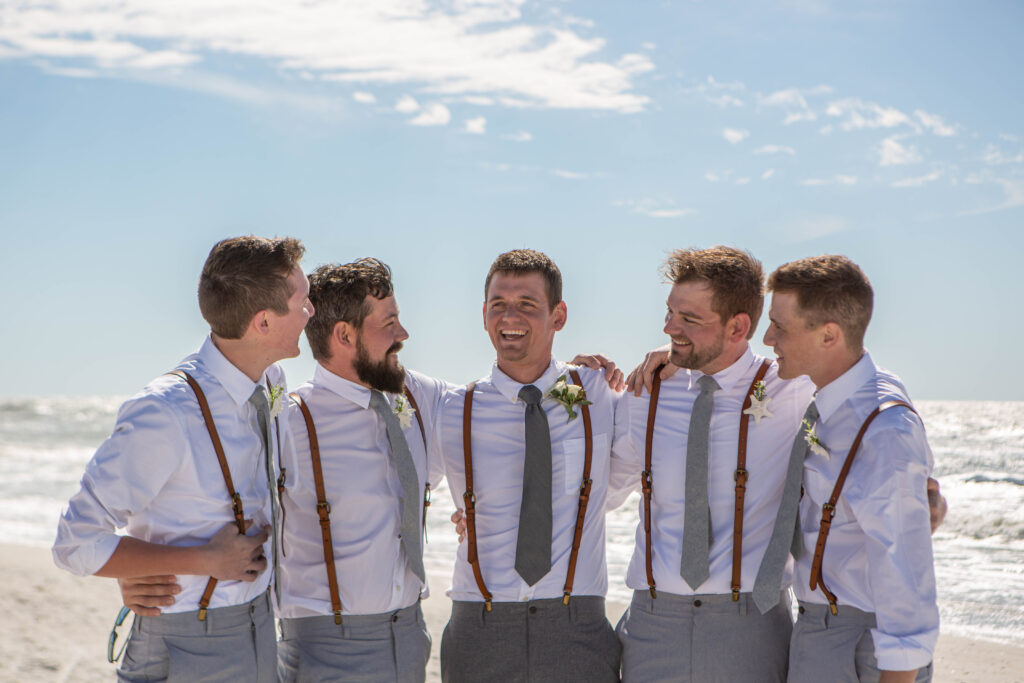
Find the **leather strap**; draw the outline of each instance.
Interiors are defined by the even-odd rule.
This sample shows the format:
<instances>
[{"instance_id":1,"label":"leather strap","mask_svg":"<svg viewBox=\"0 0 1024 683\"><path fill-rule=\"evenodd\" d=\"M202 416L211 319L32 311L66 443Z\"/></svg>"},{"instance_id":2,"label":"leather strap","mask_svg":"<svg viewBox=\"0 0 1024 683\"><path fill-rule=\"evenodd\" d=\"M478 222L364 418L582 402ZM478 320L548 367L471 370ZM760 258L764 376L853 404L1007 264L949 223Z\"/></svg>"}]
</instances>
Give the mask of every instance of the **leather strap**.
<instances>
[{"instance_id":1,"label":"leather strap","mask_svg":"<svg viewBox=\"0 0 1024 683\"><path fill-rule=\"evenodd\" d=\"M315 425L308 407L297 393L291 393L290 396L301 410L305 423L308 435L314 481L317 500L317 511L322 536L324 560L326 569L332 609L335 624L342 625L342 611L335 564L330 522L330 516L331 507L326 497L319 446Z\"/></svg>"},{"instance_id":2,"label":"leather strap","mask_svg":"<svg viewBox=\"0 0 1024 683\"><path fill-rule=\"evenodd\" d=\"M836 596L827 587L822 578L822 560L832 520L835 515L835 507L856 454L869 425L881 412L896 407L904 407L917 414L913 407L906 402L897 400L883 402L867 417L857 434L842 467L828 502L823 504L820 526L811 569L810 580L810 588L813 592L819 586L828 600L830 611L834 616L838 613Z\"/></svg>"},{"instance_id":3,"label":"leather strap","mask_svg":"<svg viewBox=\"0 0 1024 683\"><path fill-rule=\"evenodd\" d=\"M478 588L484 600L486 611L490 612L492 608L492 595L487 589L483 579L479 563L475 522L475 505L476 501L473 487L471 437L471 416L473 397L476 381L467 385L464 401L463 430L463 442L466 488L463 495L467 530L467 560L471 565Z\"/></svg>"},{"instance_id":4,"label":"leather strap","mask_svg":"<svg viewBox=\"0 0 1024 683\"><path fill-rule=\"evenodd\" d=\"M424 423L418 405L412 392L405 386L404 394L413 410L416 417L423 441L425 452L428 447ZM427 481L424 487L422 518L424 541L426 541L426 514L430 504L431 483Z\"/></svg>"},{"instance_id":5,"label":"leather strap","mask_svg":"<svg viewBox=\"0 0 1024 683\"><path fill-rule=\"evenodd\" d=\"M284 494L286 486L286 470L283 466L281 458L280 427L280 417L274 417L277 452L279 475L276 482L278 493L278 499L281 500ZM284 541L285 537L283 532L286 522L286 511L283 504L279 506L281 517L281 525L280 544L282 556L287 557L287 555ZM266 384L269 396L272 388L269 377L266 377ZM275 581L277 581L277 575L275 572Z\"/></svg>"},{"instance_id":6,"label":"leather strap","mask_svg":"<svg viewBox=\"0 0 1024 683\"><path fill-rule=\"evenodd\" d=\"M201 412L221 469L227 490L231 500L233 514L240 534L245 534L244 514L241 497L235 489L226 458L205 394L196 380L189 374L182 370L176 370L167 374L177 377L186 381L196 395ZM217 578L211 576L199 601L198 621L205 621L208 607L217 583Z\"/></svg>"},{"instance_id":7,"label":"leather strap","mask_svg":"<svg viewBox=\"0 0 1024 683\"><path fill-rule=\"evenodd\" d=\"M566 580L563 591L563 604L569 605L572 590L578 554L581 542L592 483L590 475L593 451L593 442L591 418L588 405L580 404L583 419L585 439L585 455L580 492L578 512L570 555ZM583 384L577 370L569 370L574 383L582 388ZM586 399L585 391L581 391L581 399Z\"/></svg>"},{"instance_id":8,"label":"leather strap","mask_svg":"<svg viewBox=\"0 0 1024 683\"><path fill-rule=\"evenodd\" d=\"M748 479L748 472L746 468L746 455L748 428L749 422L751 416L743 412L751 406L753 393L758 383L762 381L772 362L766 358L762 363L750 385L741 408L736 469L734 474L735 490L733 551L732 579L731 586L733 602L738 601L740 592L742 563L742 542L744 507L745 492Z\"/></svg>"},{"instance_id":9,"label":"leather strap","mask_svg":"<svg viewBox=\"0 0 1024 683\"><path fill-rule=\"evenodd\" d=\"M654 371L650 396L645 445L645 454L644 469L641 475L641 487L643 499L646 565L647 580L652 598L657 598L652 562L651 523L651 503L653 484L652 463L653 438L656 412L661 383L661 372L666 364L660 364Z\"/></svg>"}]
</instances>

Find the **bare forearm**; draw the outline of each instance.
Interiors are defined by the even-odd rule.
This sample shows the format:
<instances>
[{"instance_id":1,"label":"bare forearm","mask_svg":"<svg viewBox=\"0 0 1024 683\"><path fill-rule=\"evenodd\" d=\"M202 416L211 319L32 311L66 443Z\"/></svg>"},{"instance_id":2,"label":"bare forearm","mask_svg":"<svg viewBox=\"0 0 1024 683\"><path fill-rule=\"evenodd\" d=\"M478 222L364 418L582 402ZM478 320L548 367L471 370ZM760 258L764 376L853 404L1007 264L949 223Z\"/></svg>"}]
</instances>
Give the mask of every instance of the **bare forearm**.
<instances>
[{"instance_id":1,"label":"bare forearm","mask_svg":"<svg viewBox=\"0 0 1024 683\"><path fill-rule=\"evenodd\" d=\"M97 576L116 578L127 578L149 576L161 574L197 575L209 575L203 546L183 547L149 543L132 537L124 536L121 540L109 560L96 572Z\"/></svg>"},{"instance_id":2,"label":"bare forearm","mask_svg":"<svg viewBox=\"0 0 1024 683\"><path fill-rule=\"evenodd\" d=\"M880 672L881 674L879 681L879 683L913 683L917 673L917 669L913 670L907 671L895 671L889 670Z\"/></svg>"}]
</instances>

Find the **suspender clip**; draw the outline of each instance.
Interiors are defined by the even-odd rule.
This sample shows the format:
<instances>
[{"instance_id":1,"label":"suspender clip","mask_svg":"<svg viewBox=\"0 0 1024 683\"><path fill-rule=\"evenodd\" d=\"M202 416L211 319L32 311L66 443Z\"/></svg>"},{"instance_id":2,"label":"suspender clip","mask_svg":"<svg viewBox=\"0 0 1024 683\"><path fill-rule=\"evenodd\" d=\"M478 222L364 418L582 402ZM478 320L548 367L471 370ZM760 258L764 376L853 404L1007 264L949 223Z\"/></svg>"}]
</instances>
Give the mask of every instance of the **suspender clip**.
<instances>
[{"instance_id":1,"label":"suspender clip","mask_svg":"<svg viewBox=\"0 0 1024 683\"><path fill-rule=\"evenodd\" d=\"M732 590L732 600L733 602L737 602L739 601L740 589L737 587L733 587Z\"/></svg>"},{"instance_id":2,"label":"suspender clip","mask_svg":"<svg viewBox=\"0 0 1024 683\"><path fill-rule=\"evenodd\" d=\"M489 598L485 598L485 602L484 603L486 612L491 612L492 610L492 600Z\"/></svg>"},{"instance_id":3,"label":"suspender clip","mask_svg":"<svg viewBox=\"0 0 1024 683\"><path fill-rule=\"evenodd\" d=\"M563 605L569 606L571 594L569 591L564 591L563 594Z\"/></svg>"},{"instance_id":4,"label":"suspender clip","mask_svg":"<svg viewBox=\"0 0 1024 683\"><path fill-rule=\"evenodd\" d=\"M334 611L334 621L336 625L341 625L342 623L342 617L341 610L338 610Z\"/></svg>"},{"instance_id":5,"label":"suspender clip","mask_svg":"<svg viewBox=\"0 0 1024 683\"><path fill-rule=\"evenodd\" d=\"M830 602L829 604L829 608L832 615L835 616L839 613L838 612L837 606L835 602Z\"/></svg>"},{"instance_id":6,"label":"suspender clip","mask_svg":"<svg viewBox=\"0 0 1024 683\"><path fill-rule=\"evenodd\" d=\"M655 586L654 587L653 585L649 587L649 589L652 599L656 599L657 597Z\"/></svg>"},{"instance_id":7,"label":"suspender clip","mask_svg":"<svg viewBox=\"0 0 1024 683\"><path fill-rule=\"evenodd\" d=\"M204 606L200 606L198 613L198 620L201 622L205 622L206 618L207 608Z\"/></svg>"}]
</instances>

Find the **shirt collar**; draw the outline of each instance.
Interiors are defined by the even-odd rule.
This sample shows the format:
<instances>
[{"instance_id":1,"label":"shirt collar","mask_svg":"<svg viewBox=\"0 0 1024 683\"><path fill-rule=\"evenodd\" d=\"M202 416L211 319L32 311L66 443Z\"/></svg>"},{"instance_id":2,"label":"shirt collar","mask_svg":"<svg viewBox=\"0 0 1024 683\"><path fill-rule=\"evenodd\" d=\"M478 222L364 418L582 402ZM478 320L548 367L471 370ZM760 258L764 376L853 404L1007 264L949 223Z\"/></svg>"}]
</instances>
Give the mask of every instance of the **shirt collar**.
<instances>
[{"instance_id":1,"label":"shirt collar","mask_svg":"<svg viewBox=\"0 0 1024 683\"><path fill-rule=\"evenodd\" d=\"M338 396L351 402L362 409L366 409L370 406L371 389L336 375L318 362L314 369L313 384L325 388Z\"/></svg>"},{"instance_id":2,"label":"shirt collar","mask_svg":"<svg viewBox=\"0 0 1024 683\"><path fill-rule=\"evenodd\" d=\"M820 389L816 394L814 400L818 409L820 421L826 422L832 414L836 412L841 405L854 395L856 391L874 376L876 368L868 352L866 350L862 357L849 369L839 377Z\"/></svg>"},{"instance_id":3,"label":"shirt collar","mask_svg":"<svg viewBox=\"0 0 1024 683\"><path fill-rule=\"evenodd\" d=\"M718 384L722 391L728 391L739 381L744 378L747 372L756 359L748 344L746 349L739 359L729 366L711 376ZM697 388L697 381L705 374L697 370L689 370L689 389Z\"/></svg>"},{"instance_id":4,"label":"shirt collar","mask_svg":"<svg viewBox=\"0 0 1024 683\"><path fill-rule=\"evenodd\" d=\"M196 355L205 368L221 385L238 406L244 406L249 400L257 386L265 386L266 372L262 375L260 382L254 382L238 368L227 359L214 343L210 334L206 339Z\"/></svg>"},{"instance_id":5,"label":"shirt collar","mask_svg":"<svg viewBox=\"0 0 1024 683\"><path fill-rule=\"evenodd\" d=\"M528 385L517 382L500 370L495 360L489 379L492 384L503 396L513 403L519 400L519 392L521 388ZM545 396L549 389L553 386L560 375L567 373L566 366L552 357L547 369L541 377L531 384L537 387Z\"/></svg>"}]
</instances>

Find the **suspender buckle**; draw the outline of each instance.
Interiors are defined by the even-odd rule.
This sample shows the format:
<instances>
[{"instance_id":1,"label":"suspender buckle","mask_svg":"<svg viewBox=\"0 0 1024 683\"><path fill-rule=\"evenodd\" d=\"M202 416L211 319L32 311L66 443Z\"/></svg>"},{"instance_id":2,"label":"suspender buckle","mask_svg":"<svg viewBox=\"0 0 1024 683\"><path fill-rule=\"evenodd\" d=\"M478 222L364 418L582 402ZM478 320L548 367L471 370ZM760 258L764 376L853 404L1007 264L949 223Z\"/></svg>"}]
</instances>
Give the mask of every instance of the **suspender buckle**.
<instances>
[{"instance_id":1,"label":"suspender buckle","mask_svg":"<svg viewBox=\"0 0 1024 683\"><path fill-rule=\"evenodd\" d=\"M734 481L738 484L745 484L747 480L748 476L748 470L740 468L734 472ZM739 480L742 478L742 482Z\"/></svg>"},{"instance_id":2,"label":"suspender buckle","mask_svg":"<svg viewBox=\"0 0 1024 683\"><path fill-rule=\"evenodd\" d=\"M324 515L322 513L330 514L331 510L330 502L326 501L319 501L317 504L317 508L318 514Z\"/></svg>"},{"instance_id":3,"label":"suspender buckle","mask_svg":"<svg viewBox=\"0 0 1024 683\"><path fill-rule=\"evenodd\" d=\"M242 501L240 496L236 491L232 495L232 509L235 516L237 517L243 514Z\"/></svg>"},{"instance_id":4,"label":"suspender buckle","mask_svg":"<svg viewBox=\"0 0 1024 683\"><path fill-rule=\"evenodd\" d=\"M652 474L650 470L644 470L641 474L641 482L642 488L645 493L652 491Z\"/></svg>"},{"instance_id":5,"label":"suspender buckle","mask_svg":"<svg viewBox=\"0 0 1024 683\"><path fill-rule=\"evenodd\" d=\"M829 522L834 518L835 514L835 506L831 503L827 502L822 505L822 517L823 521Z\"/></svg>"},{"instance_id":6,"label":"suspender buckle","mask_svg":"<svg viewBox=\"0 0 1024 683\"><path fill-rule=\"evenodd\" d=\"M465 501L467 505L467 509L470 506L475 506L476 500L475 495L476 494L470 491L466 491L463 495Z\"/></svg>"}]
</instances>

